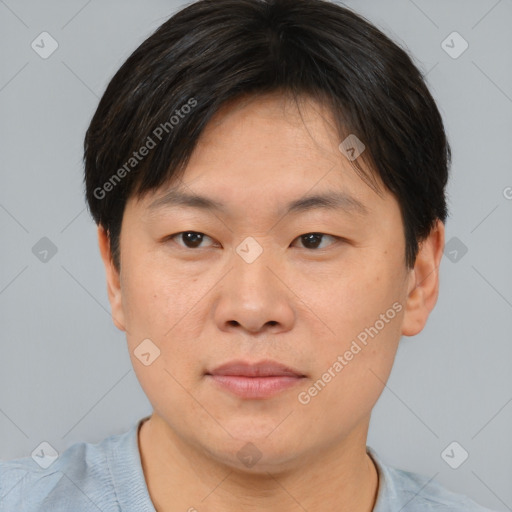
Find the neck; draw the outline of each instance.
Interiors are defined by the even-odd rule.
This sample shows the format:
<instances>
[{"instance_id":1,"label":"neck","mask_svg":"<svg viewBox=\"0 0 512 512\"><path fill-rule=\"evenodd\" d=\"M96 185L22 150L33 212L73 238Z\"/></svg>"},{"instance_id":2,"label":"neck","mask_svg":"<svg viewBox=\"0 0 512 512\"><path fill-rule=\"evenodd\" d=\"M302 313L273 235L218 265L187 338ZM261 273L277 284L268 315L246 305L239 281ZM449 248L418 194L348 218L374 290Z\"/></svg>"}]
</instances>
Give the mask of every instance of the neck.
<instances>
[{"instance_id":1,"label":"neck","mask_svg":"<svg viewBox=\"0 0 512 512\"><path fill-rule=\"evenodd\" d=\"M302 456L300 461L296 460L293 469L283 469L254 473L227 466L176 436L163 421L153 414L140 428L138 438L143 470L150 496L157 512L169 512L178 510L194 512L229 512L241 510L252 511L264 510L269 512L298 511L318 512L328 510L359 512L372 512L375 503L379 485L377 469L366 451L367 423L366 428L349 436L335 447Z\"/></svg>"}]
</instances>

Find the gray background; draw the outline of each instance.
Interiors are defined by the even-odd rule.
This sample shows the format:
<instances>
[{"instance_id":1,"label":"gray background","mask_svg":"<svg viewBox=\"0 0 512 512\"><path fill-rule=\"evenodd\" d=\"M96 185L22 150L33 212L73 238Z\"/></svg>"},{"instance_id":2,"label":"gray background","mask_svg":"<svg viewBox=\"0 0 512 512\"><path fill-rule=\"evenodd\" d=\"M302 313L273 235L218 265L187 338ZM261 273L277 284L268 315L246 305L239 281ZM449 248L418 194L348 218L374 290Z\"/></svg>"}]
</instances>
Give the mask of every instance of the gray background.
<instances>
[{"instance_id":1,"label":"gray background","mask_svg":"<svg viewBox=\"0 0 512 512\"><path fill-rule=\"evenodd\" d=\"M123 334L111 323L103 268L97 247L95 227L85 208L82 185L82 146L85 129L110 78L132 51L183 3L174 1L76 0L58 1L0 0L0 105L1 177L0 202L1 255L0 266L0 323L2 330L0 366L0 459L29 455L42 440L62 451L77 441L96 442L113 433L119 433L152 410L132 370ZM428 475L452 490L466 494L487 507L502 511L512 510L512 377L510 372L512 327L512 199L511 143L512 139L512 0L484 1L369 0L345 2L410 50L420 68L428 73L429 84L443 114L454 154L449 196L451 216L447 224L447 242L454 237L441 264L441 298L422 334L402 340L393 371L373 414L368 442L388 464ZM456 470L448 466L440 454L454 440L469 452L469 458ZM48 59L42 59L30 46L42 31L48 31L60 46ZM440 43L456 30L470 45L456 60L447 54ZM34 247L43 236L49 238L58 250L43 261Z\"/></svg>"}]
</instances>

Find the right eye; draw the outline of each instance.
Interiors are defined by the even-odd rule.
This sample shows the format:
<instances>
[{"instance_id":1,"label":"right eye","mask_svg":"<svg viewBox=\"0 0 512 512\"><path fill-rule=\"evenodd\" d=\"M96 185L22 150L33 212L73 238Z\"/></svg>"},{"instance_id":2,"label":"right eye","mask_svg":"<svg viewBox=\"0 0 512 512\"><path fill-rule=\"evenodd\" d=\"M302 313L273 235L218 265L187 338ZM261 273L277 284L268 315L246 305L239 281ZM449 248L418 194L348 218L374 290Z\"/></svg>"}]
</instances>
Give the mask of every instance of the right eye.
<instances>
[{"instance_id":1,"label":"right eye","mask_svg":"<svg viewBox=\"0 0 512 512\"><path fill-rule=\"evenodd\" d=\"M204 234L199 232L191 231L184 231L166 237L166 240L172 240L176 239L181 241L183 244L176 242L183 247L190 249L201 248L200 245L205 238L212 240L211 238Z\"/></svg>"}]
</instances>

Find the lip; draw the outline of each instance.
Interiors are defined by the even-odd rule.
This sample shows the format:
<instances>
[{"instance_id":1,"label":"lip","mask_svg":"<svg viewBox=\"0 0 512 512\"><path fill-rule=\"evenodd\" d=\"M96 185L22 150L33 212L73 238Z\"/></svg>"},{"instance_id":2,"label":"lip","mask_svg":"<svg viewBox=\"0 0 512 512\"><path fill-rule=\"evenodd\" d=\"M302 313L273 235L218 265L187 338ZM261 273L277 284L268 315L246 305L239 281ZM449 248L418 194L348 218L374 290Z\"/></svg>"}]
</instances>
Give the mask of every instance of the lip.
<instances>
[{"instance_id":1,"label":"lip","mask_svg":"<svg viewBox=\"0 0 512 512\"><path fill-rule=\"evenodd\" d=\"M239 360L234 360L219 366L212 370L207 372L207 374L212 375L252 377L281 377L285 376L300 377L306 376L300 371L272 360L265 360L253 363Z\"/></svg>"},{"instance_id":2,"label":"lip","mask_svg":"<svg viewBox=\"0 0 512 512\"><path fill-rule=\"evenodd\" d=\"M277 362L268 360L258 362L254 363L239 361L232 361L222 365L210 371L206 372L206 376L222 389L243 398L252 399L262 399L269 398L285 390L295 386L307 376L295 369Z\"/></svg>"}]
</instances>

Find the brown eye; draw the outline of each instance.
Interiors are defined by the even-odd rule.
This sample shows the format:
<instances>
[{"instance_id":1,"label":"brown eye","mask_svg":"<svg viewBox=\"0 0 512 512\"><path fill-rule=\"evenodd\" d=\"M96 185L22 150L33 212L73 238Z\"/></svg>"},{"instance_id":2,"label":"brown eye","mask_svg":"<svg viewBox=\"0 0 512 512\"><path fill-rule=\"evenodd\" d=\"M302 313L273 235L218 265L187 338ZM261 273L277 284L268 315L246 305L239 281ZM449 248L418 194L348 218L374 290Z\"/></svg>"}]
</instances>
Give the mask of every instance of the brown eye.
<instances>
[{"instance_id":1,"label":"brown eye","mask_svg":"<svg viewBox=\"0 0 512 512\"><path fill-rule=\"evenodd\" d=\"M191 231L187 231L173 234L167 239L173 239L180 240L177 245L183 245L184 247L192 249L200 247L202 242L206 239L213 240L203 233Z\"/></svg>"},{"instance_id":2,"label":"brown eye","mask_svg":"<svg viewBox=\"0 0 512 512\"><path fill-rule=\"evenodd\" d=\"M298 237L296 240L300 240L302 243L304 248L309 249L322 249L325 247L319 247L324 237L329 237L336 241L337 237L336 237L322 233L308 233Z\"/></svg>"}]
</instances>

